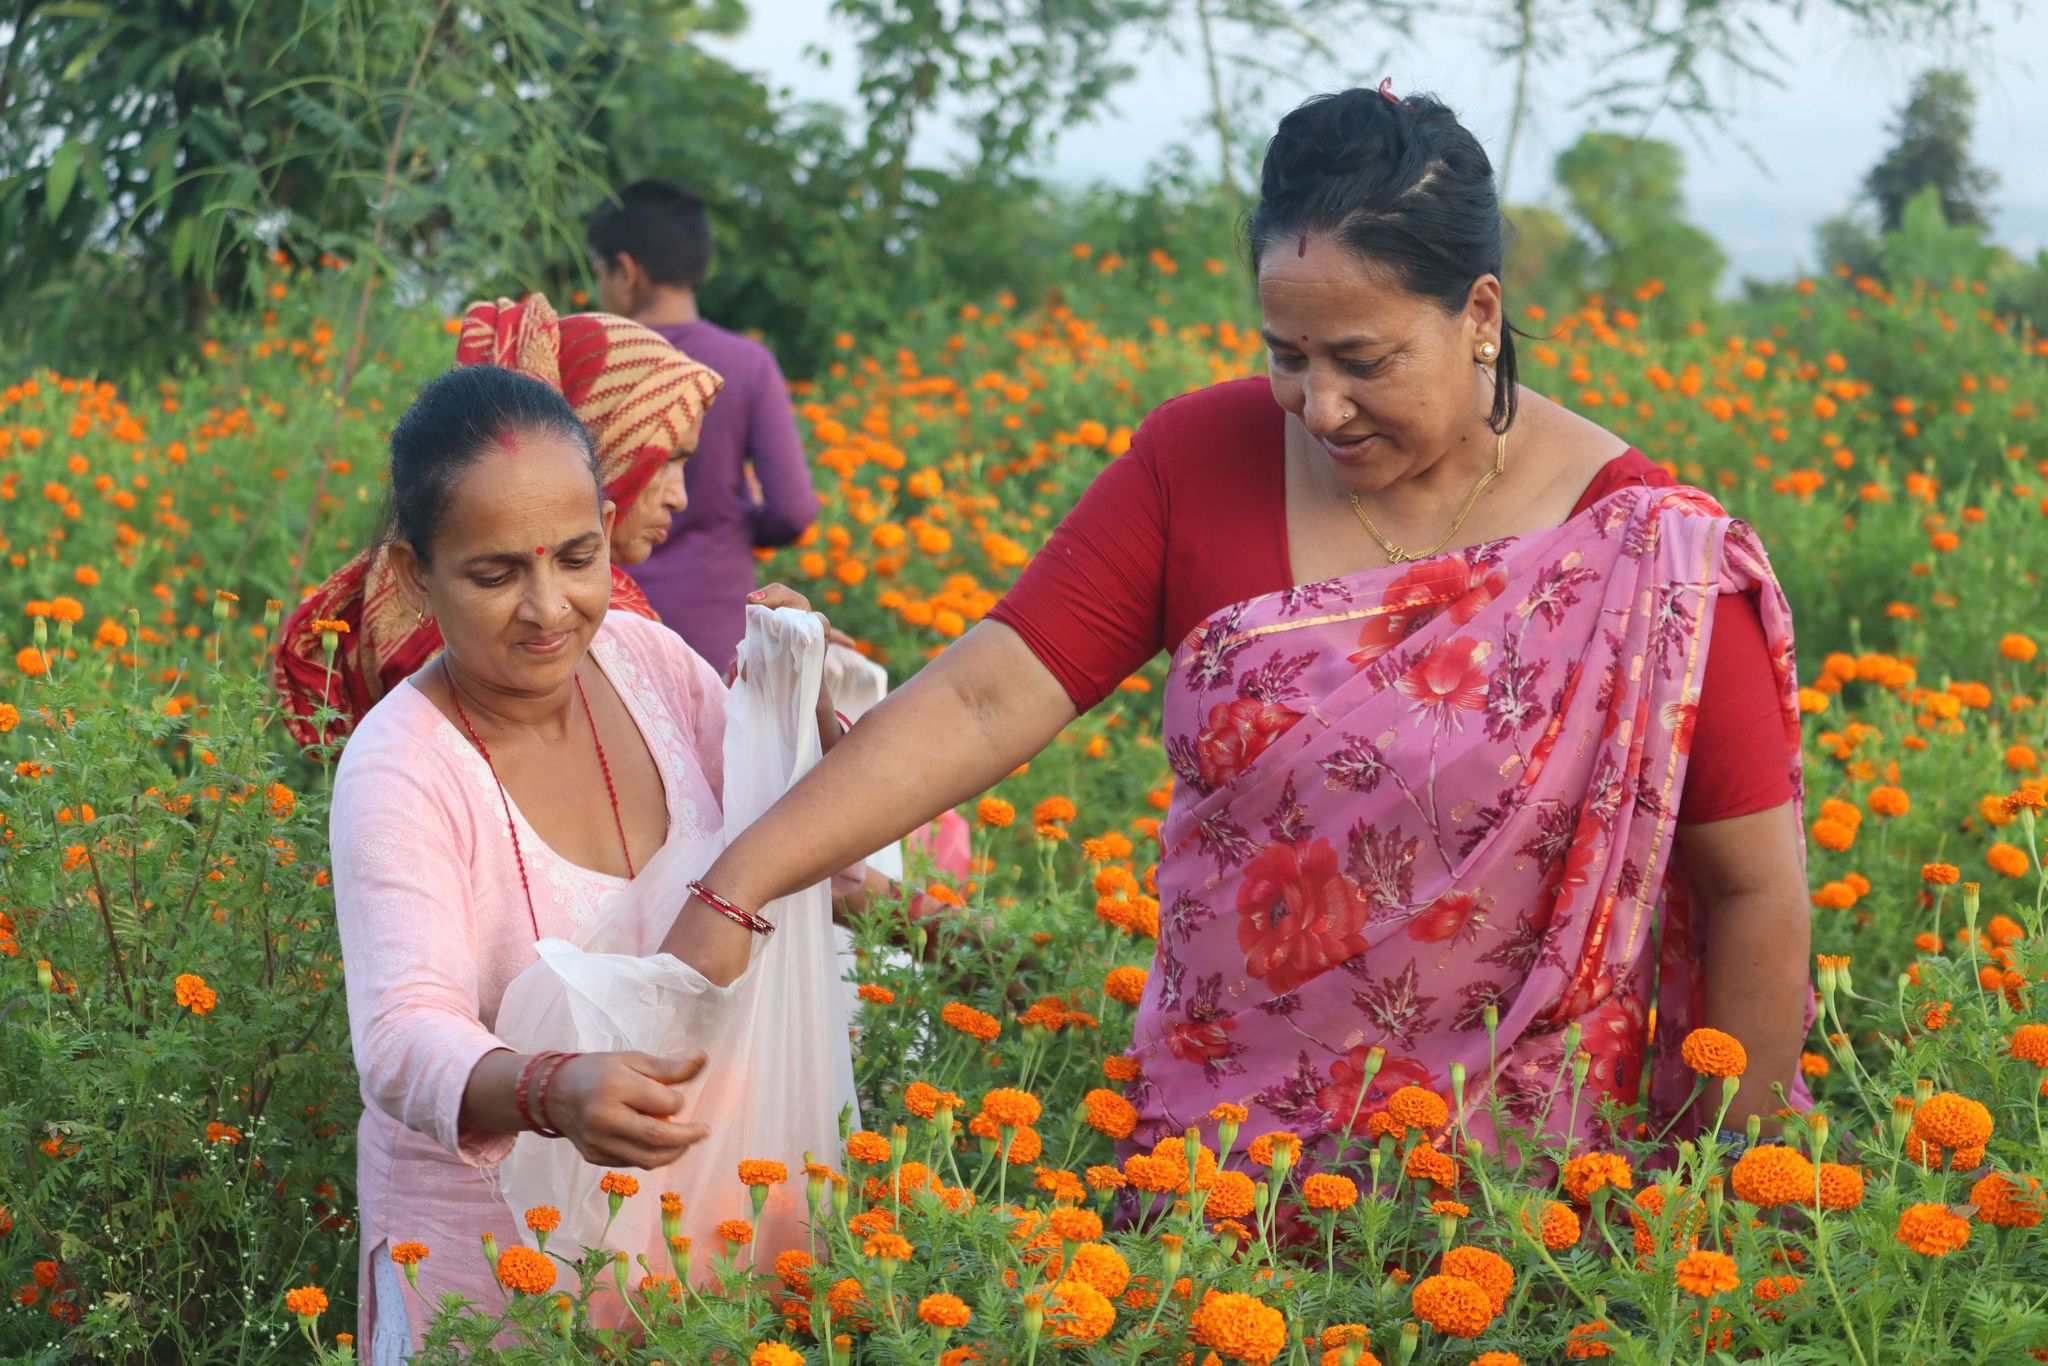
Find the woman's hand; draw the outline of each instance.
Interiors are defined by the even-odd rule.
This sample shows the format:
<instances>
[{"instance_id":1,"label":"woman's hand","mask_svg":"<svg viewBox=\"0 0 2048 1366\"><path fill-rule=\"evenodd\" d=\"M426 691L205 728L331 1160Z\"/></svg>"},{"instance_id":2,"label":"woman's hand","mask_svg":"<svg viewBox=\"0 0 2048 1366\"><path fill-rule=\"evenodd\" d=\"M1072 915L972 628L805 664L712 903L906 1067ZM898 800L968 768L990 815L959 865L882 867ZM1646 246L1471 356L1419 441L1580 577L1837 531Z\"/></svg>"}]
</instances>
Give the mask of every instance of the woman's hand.
<instances>
[{"instance_id":1,"label":"woman's hand","mask_svg":"<svg viewBox=\"0 0 2048 1366\"><path fill-rule=\"evenodd\" d=\"M548 1086L546 1120L562 1131L588 1163L604 1166L656 1169L672 1162L709 1133L704 1125L675 1123L672 1118L685 1104L676 1087L698 1076L706 1060L702 1052L678 1060L660 1059L641 1052L584 1053L561 1064Z\"/></svg>"},{"instance_id":2,"label":"woman's hand","mask_svg":"<svg viewBox=\"0 0 2048 1366\"><path fill-rule=\"evenodd\" d=\"M833 627L824 613L813 611L807 597L782 583L771 583L750 594L747 599L748 604L774 608L791 608L801 611L812 611L824 629L828 642L839 641L851 645L851 640ZM816 710L817 724L823 748L829 751L844 731L838 721L829 682L821 683Z\"/></svg>"}]
</instances>

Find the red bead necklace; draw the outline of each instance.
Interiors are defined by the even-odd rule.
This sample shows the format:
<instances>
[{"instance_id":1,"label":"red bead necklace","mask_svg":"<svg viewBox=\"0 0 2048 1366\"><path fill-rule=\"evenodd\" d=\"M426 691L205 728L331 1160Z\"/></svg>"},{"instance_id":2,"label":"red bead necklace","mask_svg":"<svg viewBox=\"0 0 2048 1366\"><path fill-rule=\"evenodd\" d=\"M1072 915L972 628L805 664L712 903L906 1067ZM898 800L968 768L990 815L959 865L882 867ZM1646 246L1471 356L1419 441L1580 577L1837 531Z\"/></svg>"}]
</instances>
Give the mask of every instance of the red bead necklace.
<instances>
[{"instance_id":1,"label":"red bead necklace","mask_svg":"<svg viewBox=\"0 0 2048 1366\"><path fill-rule=\"evenodd\" d=\"M483 756L495 782L498 786L529 915L536 941L541 937L527 871L506 788L496 771L487 747L466 714L453 674L448 672L450 694L457 714L469 738ZM630 880L636 875L616 795L613 779L579 673L574 678L576 689L589 725Z\"/></svg>"}]
</instances>

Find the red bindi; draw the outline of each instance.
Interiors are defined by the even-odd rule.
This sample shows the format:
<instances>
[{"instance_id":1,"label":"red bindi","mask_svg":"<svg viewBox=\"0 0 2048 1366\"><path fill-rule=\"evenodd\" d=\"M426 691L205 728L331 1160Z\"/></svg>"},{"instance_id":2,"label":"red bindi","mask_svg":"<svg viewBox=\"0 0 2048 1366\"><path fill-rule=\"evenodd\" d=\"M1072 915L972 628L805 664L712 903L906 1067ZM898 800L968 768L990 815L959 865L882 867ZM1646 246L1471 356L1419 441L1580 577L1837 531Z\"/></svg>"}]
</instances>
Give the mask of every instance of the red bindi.
<instances>
[{"instance_id":1,"label":"red bindi","mask_svg":"<svg viewBox=\"0 0 2048 1366\"><path fill-rule=\"evenodd\" d=\"M546 547L536 547L535 553L537 558L545 557L546 551Z\"/></svg>"}]
</instances>

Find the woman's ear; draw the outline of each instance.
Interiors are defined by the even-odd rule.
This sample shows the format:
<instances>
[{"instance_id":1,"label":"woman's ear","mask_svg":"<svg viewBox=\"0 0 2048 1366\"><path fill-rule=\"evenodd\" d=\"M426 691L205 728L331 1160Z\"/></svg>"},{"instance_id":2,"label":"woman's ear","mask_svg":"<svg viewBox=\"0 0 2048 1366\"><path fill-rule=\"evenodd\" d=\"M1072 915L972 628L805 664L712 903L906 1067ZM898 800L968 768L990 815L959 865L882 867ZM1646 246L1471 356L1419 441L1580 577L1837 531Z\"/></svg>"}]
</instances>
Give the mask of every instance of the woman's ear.
<instances>
[{"instance_id":1,"label":"woman's ear","mask_svg":"<svg viewBox=\"0 0 2048 1366\"><path fill-rule=\"evenodd\" d=\"M605 498L601 504L601 522L607 546L609 545L616 521L618 510L617 505L610 498Z\"/></svg>"},{"instance_id":2,"label":"woman's ear","mask_svg":"<svg viewBox=\"0 0 2048 1366\"><path fill-rule=\"evenodd\" d=\"M424 615L431 615L424 565L409 541L400 538L393 541L388 548L393 568L409 596L416 611Z\"/></svg>"},{"instance_id":3,"label":"woman's ear","mask_svg":"<svg viewBox=\"0 0 2048 1366\"><path fill-rule=\"evenodd\" d=\"M1476 279L1469 290L1465 315L1475 349L1481 341L1497 341L1506 328L1503 304L1502 283L1497 275L1485 274Z\"/></svg>"}]
</instances>

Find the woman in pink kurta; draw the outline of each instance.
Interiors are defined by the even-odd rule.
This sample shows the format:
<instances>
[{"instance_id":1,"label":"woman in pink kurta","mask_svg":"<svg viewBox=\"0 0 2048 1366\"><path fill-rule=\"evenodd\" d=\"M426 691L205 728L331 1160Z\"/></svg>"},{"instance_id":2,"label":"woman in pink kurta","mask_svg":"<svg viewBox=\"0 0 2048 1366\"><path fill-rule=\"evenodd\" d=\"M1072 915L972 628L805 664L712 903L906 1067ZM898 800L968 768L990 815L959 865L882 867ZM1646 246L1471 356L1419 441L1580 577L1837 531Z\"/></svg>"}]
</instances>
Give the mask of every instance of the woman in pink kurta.
<instances>
[{"instance_id":1,"label":"woman in pink kurta","mask_svg":"<svg viewBox=\"0 0 2048 1366\"><path fill-rule=\"evenodd\" d=\"M425 1321L420 1308L452 1290L491 1307L499 1295L479 1243L490 1232L505 1246L521 1240L524 1225L499 1194L490 1172L510 1151L516 1134L464 1129L459 1119L464 1092L478 1060L506 1047L491 1031L507 983L535 961L534 933L496 782L482 754L416 685L407 680L371 709L353 733L337 772L330 837L350 1018L365 1107L357 1136L363 1284L361 1342L374 1343L381 1298L403 1285L389 1262L390 1247L409 1240L427 1243L431 1254L416 1267L421 1299L404 1306L415 1343ZM668 629L631 613L611 611L598 629L588 657L622 699L661 773L671 839L719 830L725 688L715 672ZM627 882L558 857L513 807L540 937L567 938Z\"/></svg>"},{"instance_id":2,"label":"woman in pink kurta","mask_svg":"<svg viewBox=\"0 0 2048 1366\"><path fill-rule=\"evenodd\" d=\"M1140 1142L1175 1135L1226 1101L1254 1111L1239 1140L1287 1128L1326 1158L1407 1083L1449 1094L1461 1066L1470 1130L1491 1141L1486 1104L1575 1145L1608 1141L1593 1112L1604 1097L1634 1103L1646 1070L1653 1115L1683 1106L1689 1082L1665 1055L1693 1024L1722 1028L1746 1044L1750 1065L1729 1122L1775 1110L1774 1082L1794 1093L1810 994L1790 616L1757 538L1701 491L1673 485L1619 437L1519 384L1502 274L1503 222L1486 152L1444 105L1381 88L1317 97L1286 116L1268 149L1248 235L1270 365L1266 381L1229 381L1161 406L1045 545L1003 604L884 705L711 866L704 884L742 905L759 904L1008 773L1161 648L1170 654L1162 739L1177 782L1159 841L1159 944L1133 1029ZM1589 1090L1576 1107L1550 1103L1578 1047L1590 1056ZM692 901L675 922L706 953L704 907Z\"/></svg>"},{"instance_id":3,"label":"woman in pink kurta","mask_svg":"<svg viewBox=\"0 0 2048 1366\"><path fill-rule=\"evenodd\" d=\"M638 875L663 851L694 847L721 832L725 688L716 673L665 626L609 607L615 505L604 498L592 435L550 385L492 364L453 370L426 386L392 433L392 587L419 621L437 624L442 652L383 696L354 729L337 770L331 817L333 871L352 1037L365 1105L358 1146L362 1273L360 1340L377 1366L405 1358L449 1292L494 1310L502 1299L480 1240L491 1233L503 1250L529 1241L520 1212L508 1207L492 1176L524 1130L565 1137L587 1164L663 1172L707 1133L684 1119L682 1091L704 1061L627 1052L520 1055L493 1031L508 984L533 962L541 938L567 939L615 898L647 893ZM392 1253L406 1243L426 1244L416 1292L405 1288ZM828 748L840 734L826 689L819 699L820 738ZM767 606L806 606L799 595L774 585L756 595Z\"/></svg>"}]
</instances>

